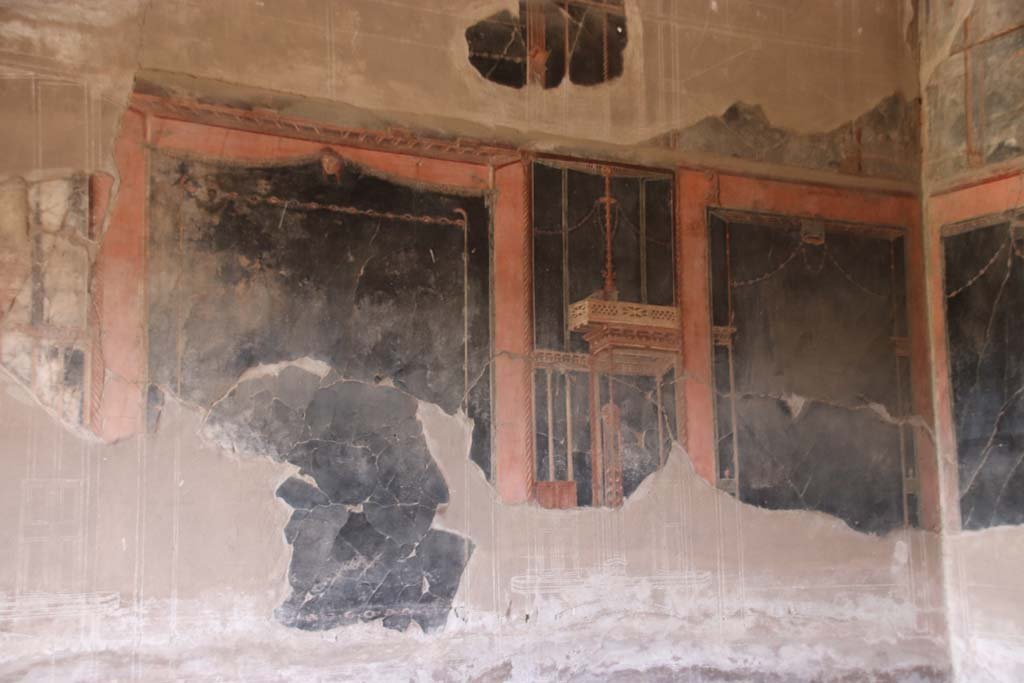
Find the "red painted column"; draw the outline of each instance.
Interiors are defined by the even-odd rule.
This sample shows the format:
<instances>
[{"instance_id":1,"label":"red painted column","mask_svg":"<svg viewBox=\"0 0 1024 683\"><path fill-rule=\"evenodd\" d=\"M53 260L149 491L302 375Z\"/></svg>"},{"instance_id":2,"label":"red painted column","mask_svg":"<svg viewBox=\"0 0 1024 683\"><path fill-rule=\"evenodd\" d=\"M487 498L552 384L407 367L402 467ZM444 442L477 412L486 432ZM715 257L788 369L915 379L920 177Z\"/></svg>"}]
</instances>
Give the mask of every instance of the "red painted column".
<instances>
[{"instance_id":1,"label":"red painted column","mask_svg":"<svg viewBox=\"0 0 1024 683\"><path fill-rule=\"evenodd\" d=\"M683 381L677 383L677 405L684 405L685 429L681 438L697 474L713 485L716 481L715 454L715 429L712 366L712 337L710 308L707 208L716 202L718 178L714 173L682 169L677 174L676 205L677 209L678 279L681 324Z\"/></svg>"},{"instance_id":2,"label":"red painted column","mask_svg":"<svg viewBox=\"0 0 1024 683\"><path fill-rule=\"evenodd\" d=\"M929 310L931 306L929 295L933 285L929 278L936 271L932 263L926 263L925 241L930 239L922 225L920 206L916 201L908 206L906 249L907 308L912 382L912 405L914 414L919 416L929 425L936 424L932 397L940 377L946 377L946 372L933 372L930 359ZM943 512L937 443L934 438L923 429L915 428L916 462L918 485L920 524L924 528L938 531L943 525Z\"/></svg>"},{"instance_id":3,"label":"red painted column","mask_svg":"<svg viewBox=\"0 0 1024 683\"><path fill-rule=\"evenodd\" d=\"M501 501L508 503L522 503L532 499L534 484L534 450L532 364L533 329L532 304L532 241L530 216L529 169L524 161L495 170L496 203L494 213L494 333L495 373L494 408L495 451L494 455L495 481Z\"/></svg>"},{"instance_id":4,"label":"red painted column","mask_svg":"<svg viewBox=\"0 0 1024 683\"><path fill-rule=\"evenodd\" d=\"M146 157L144 116L131 110L125 113L115 151L115 156L120 182L107 229L94 265L91 282L91 329L93 338L89 424L92 431L106 441L114 441L141 432L143 421L143 399L146 374L145 319Z\"/></svg>"}]
</instances>

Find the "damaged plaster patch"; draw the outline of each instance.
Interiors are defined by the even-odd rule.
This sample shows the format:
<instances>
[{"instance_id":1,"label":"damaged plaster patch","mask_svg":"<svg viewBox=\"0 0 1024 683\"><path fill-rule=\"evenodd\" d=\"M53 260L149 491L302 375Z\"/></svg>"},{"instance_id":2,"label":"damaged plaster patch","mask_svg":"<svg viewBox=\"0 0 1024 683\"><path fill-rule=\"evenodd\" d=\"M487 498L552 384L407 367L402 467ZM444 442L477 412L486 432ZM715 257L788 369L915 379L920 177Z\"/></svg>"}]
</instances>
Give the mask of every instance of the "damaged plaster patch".
<instances>
[{"instance_id":1,"label":"damaged plaster patch","mask_svg":"<svg viewBox=\"0 0 1024 683\"><path fill-rule=\"evenodd\" d=\"M87 178L83 173L68 176L31 180L16 178L0 184L0 361L19 381L32 388L38 400L73 428L81 427L85 414L88 360L88 286L90 269L96 246L89 236L89 191Z\"/></svg>"},{"instance_id":2,"label":"damaged plaster patch","mask_svg":"<svg viewBox=\"0 0 1024 683\"><path fill-rule=\"evenodd\" d=\"M325 364L307 359L256 368L211 409L201 430L204 436L222 447L245 456L266 456L298 466L301 477L291 477L278 488L277 496L295 510L284 534L293 551L289 575L292 594L276 613L281 623L307 630L323 630L357 622L381 619L386 627L404 631L413 620L425 631L443 627L473 544L462 536L430 527L438 507L448 502L448 487L425 442L415 399L392 387L332 378Z\"/></svg>"},{"instance_id":3,"label":"damaged plaster patch","mask_svg":"<svg viewBox=\"0 0 1024 683\"><path fill-rule=\"evenodd\" d=\"M826 132L818 133L800 133L772 125L761 106L740 102L735 103L720 116L710 116L689 127L657 136L650 143L674 149L701 152L787 166L905 180L914 180L918 172L919 149L918 130L919 103L896 94L883 99L876 107L852 121Z\"/></svg>"}]
</instances>

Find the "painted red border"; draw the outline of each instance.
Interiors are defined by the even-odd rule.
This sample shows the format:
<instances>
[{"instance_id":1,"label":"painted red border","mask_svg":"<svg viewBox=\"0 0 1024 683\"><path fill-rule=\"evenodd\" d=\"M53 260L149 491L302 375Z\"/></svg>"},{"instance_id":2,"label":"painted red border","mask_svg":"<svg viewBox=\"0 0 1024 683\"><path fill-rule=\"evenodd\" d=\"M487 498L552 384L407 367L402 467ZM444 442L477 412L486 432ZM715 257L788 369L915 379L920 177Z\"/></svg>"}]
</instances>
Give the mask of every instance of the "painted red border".
<instances>
[{"instance_id":1,"label":"painted red border","mask_svg":"<svg viewBox=\"0 0 1024 683\"><path fill-rule=\"evenodd\" d=\"M146 341L146 248L149 151L153 149L200 158L256 163L281 163L318 156L327 150L376 172L401 181L458 191L493 192L494 237L495 403L494 476L501 499L509 503L527 502L533 496L532 380L529 357L532 334L528 169L523 160L495 170L489 164L432 158L418 154L376 150L332 144L163 117L134 106L125 113L114 153L120 180L91 280L93 353L91 361L92 390L88 402L88 426L108 443L144 432L144 405L147 382Z\"/></svg>"},{"instance_id":2,"label":"painted red border","mask_svg":"<svg viewBox=\"0 0 1024 683\"><path fill-rule=\"evenodd\" d=\"M126 112L114 155L121 178L92 278L93 328L94 347L88 424L103 440L112 441L143 432L146 381L145 278L146 209L149 149L158 149L191 156L257 163L282 163L328 151L398 180L458 190L493 192L494 444L494 480L502 501L520 504L534 499L532 360L532 255L530 225L529 158L494 167L486 158L475 161L429 158L420 150L408 153L322 143L305 139L165 117L135 106ZM683 168L676 175L677 256L684 378L677 386L680 434L698 473L709 482L715 482L707 239L707 214L711 207L879 225L902 226L907 233L911 353L915 384L914 403L917 413L931 421L931 376L928 363L928 334L920 211L916 198L903 194L846 189ZM935 461L927 440L918 440L923 522L928 527L937 521L939 499Z\"/></svg>"},{"instance_id":3,"label":"painted red border","mask_svg":"<svg viewBox=\"0 0 1024 683\"><path fill-rule=\"evenodd\" d=\"M708 213L711 208L726 209L901 228L906 236L909 329L914 411L930 424L932 412L925 306L923 248L919 201L907 194L830 187L807 183L756 178L705 170L682 168L677 173L678 290L681 294L684 380L680 391L685 404L685 429L681 430L683 441L697 473L711 484L716 484L713 381L708 248ZM933 443L922 429L917 440L922 525L930 529L938 524L939 496Z\"/></svg>"},{"instance_id":4,"label":"painted red border","mask_svg":"<svg viewBox=\"0 0 1024 683\"><path fill-rule=\"evenodd\" d=\"M942 234L945 227L962 222L1001 214L1024 207L1024 169L1014 173L932 195L927 206L926 272L927 308L929 321L927 332L932 352L931 361L934 368L934 390L935 436L939 457L935 462L941 469L942 525L945 530L958 531L961 527L956 437L953 418L952 387L949 371L949 353L943 276L944 272Z\"/></svg>"}]
</instances>

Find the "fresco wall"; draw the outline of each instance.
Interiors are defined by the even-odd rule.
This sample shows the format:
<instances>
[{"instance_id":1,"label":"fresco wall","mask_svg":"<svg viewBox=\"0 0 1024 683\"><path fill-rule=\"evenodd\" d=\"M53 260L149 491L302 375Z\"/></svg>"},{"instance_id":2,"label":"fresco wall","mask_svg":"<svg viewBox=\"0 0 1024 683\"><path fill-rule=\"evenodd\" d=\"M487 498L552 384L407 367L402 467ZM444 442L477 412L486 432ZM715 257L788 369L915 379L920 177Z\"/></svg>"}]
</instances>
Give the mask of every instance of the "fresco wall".
<instances>
[{"instance_id":1,"label":"fresco wall","mask_svg":"<svg viewBox=\"0 0 1024 683\"><path fill-rule=\"evenodd\" d=\"M1022 256L1020 222L1008 222L987 226L979 226L946 236L943 240L945 259L945 289L955 427L959 457L960 502L963 528L974 529L1024 522L1024 482L1018 466L1022 455L1019 444L1021 380L1019 375L1021 290L1020 260Z\"/></svg>"},{"instance_id":2,"label":"fresco wall","mask_svg":"<svg viewBox=\"0 0 1024 683\"><path fill-rule=\"evenodd\" d=\"M899 421L912 415L903 233L897 229L842 226L755 216L716 216L710 227L717 460L719 483L735 490L742 500L772 508L818 509L839 516L856 529L879 532L917 521L916 462L913 428Z\"/></svg>"},{"instance_id":3,"label":"fresco wall","mask_svg":"<svg viewBox=\"0 0 1024 683\"><path fill-rule=\"evenodd\" d=\"M1019 680L1023 676L1013 348L1019 176L1018 4L1013 1L786 3L763 1L376 2L13 1L0 10L0 91L7 122L0 134L0 519L0 652L0 678L91 680L297 679L578 680Z\"/></svg>"},{"instance_id":4,"label":"fresco wall","mask_svg":"<svg viewBox=\"0 0 1024 683\"><path fill-rule=\"evenodd\" d=\"M947 557L946 574L952 578L948 593L953 661L964 679L1011 681L1022 676L1024 665L1018 644L1023 632L1013 615L1022 609L1014 587L1020 569L1016 549L1022 545L1016 460L1013 320L1021 316L1013 295L1017 266L1010 226L1021 207L1021 69L1020 48L1024 6L1014 0L960 0L950 3L924 3L920 14L923 182L933 329L930 336L935 355L936 436L944 482L942 489Z\"/></svg>"},{"instance_id":5,"label":"fresco wall","mask_svg":"<svg viewBox=\"0 0 1024 683\"><path fill-rule=\"evenodd\" d=\"M92 202L78 212L103 242L91 278L82 390L72 381L60 394L84 397L72 426L115 444L86 446L73 486L76 511L65 523L80 540L59 543L37 526L40 554L20 553L12 574L11 622L32 630L43 620L78 618L65 598L48 597L30 612L26 595L52 591L32 570L66 557L51 585L72 587L110 648L155 653L183 622L201 634L216 628L203 609L245 615L229 629L250 653L277 637L318 652L315 632L364 644L364 658L330 659L346 676L386 672L382 652L396 648L426 668L446 665L415 643L434 643L458 655L462 672L509 671L505 678L594 674L597 660L573 654L572 637L592 643L594 621L629 622L599 666L623 676L656 668L683 674L738 675L764 669L777 676L811 678L825 666L814 644L824 619L836 628L837 677L861 671L944 680L935 545L928 532L907 528L901 497L899 425L867 417L892 443L847 454L879 465L854 486L821 488L799 504L729 491L727 476L701 479L681 445L686 414L680 307L679 177L673 171L560 159L524 160L500 148L439 145L436 157L224 128L212 107L209 121L180 121L160 99L140 95L126 118L117 151L122 180L106 222L95 220ZM890 373L897 353L890 342L903 276L893 246L901 233L869 224L828 234L830 248L855 250L829 286L796 281L803 295L846 296L837 311L860 301L865 342L850 353L863 375ZM768 667L739 645L750 619L767 620L805 645L801 656ZM633 648L647 627L637 609L690 636L666 636L653 659L637 660ZM709 638L710 629L726 628L738 650L675 661L679 651ZM118 675L122 660L100 661L89 645L84 654L47 670ZM193 639L187 656L208 672L225 672L226 662ZM879 608L896 619L868 650L858 647ZM838 413L831 434L866 431L858 409ZM12 386L10 407L31 435L37 418ZM192 571L189 562L214 563L241 543L246 552L212 572ZM893 196L876 217L888 225L907 202ZM156 639L146 646L131 646L118 623ZM35 668L30 652L18 650L7 671ZM798 467L802 445L782 444L777 455ZM509 645L471 656L501 632ZM43 520L51 504L40 502L26 518ZM790 566L775 554L784 537L789 545ZM800 233L782 229L780 239L793 248ZM809 586L821 597L798 598L796 586ZM123 550L106 525L124 527ZM320 128L317 135L342 139L346 131ZM135 668L152 675L160 666L146 660ZM536 652L537 637L552 642L549 652ZM55 489L40 476L42 501ZM772 366L754 354L750 368Z\"/></svg>"},{"instance_id":6,"label":"fresco wall","mask_svg":"<svg viewBox=\"0 0 1024 683\"><path fill-rule=\"evenodd\" d=\"M437 507L448 502L448 489L428 451L415 416L417 398L467 415L474 425L473 460L490 472L490 383L489 212L483 198L429 192L378 177L329 153L307 163L258 167L204 163L161 155L151 156L148 245L148 373L151 401L148 422L155 425L164 392L209 410L203 433L218 445L245 457L267 457L297 465L301 476L284 481L277 494L296 510L285 532L295 551L289 577L294 590L278 618L304 628L329 628L358 619L383 618L386 625L404 629L413 618L425 629L442 626L472 544L466 539L430 528ZM291 366L274 377L246 375L254 369L308 356L320 364L313 371Z\"/></svg>"}]
</instances>

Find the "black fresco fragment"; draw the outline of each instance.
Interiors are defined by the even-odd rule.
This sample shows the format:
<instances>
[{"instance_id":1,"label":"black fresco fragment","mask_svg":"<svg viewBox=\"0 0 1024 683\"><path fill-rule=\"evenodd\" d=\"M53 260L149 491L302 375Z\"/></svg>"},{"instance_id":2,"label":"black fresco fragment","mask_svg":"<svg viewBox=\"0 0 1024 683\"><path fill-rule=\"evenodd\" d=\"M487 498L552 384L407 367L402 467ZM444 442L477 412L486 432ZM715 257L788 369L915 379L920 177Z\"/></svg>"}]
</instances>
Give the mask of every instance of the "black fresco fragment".
<instances>
[{"instance_id":1,"label":"black fresco fragment","mask_svg":"<svg viewBox=\"0 0 1024 683\"><path fill-rule=\"evenodd\" d=\"M384 626L403 630L413 621L426 631L444 626L461 576L473 548L471 541L455 534L430 528L438 506L448 502L448 488L428 449L416 414L418 402L400 390L353 381L322 380L312 373L292 365L275 376L243 381L212 409L209 421L219 423L250 411L246 406L263 395L300 388L291 398L291 412L269 412L254 431L286 450L281 459L299 467L299 474L284 481L276 495L294 509L284 536L294 549L288 575L292 594L276 613L282 623L308 630L323 630L350 623L383 619ZM306 392L309 383L324 384Z\"/></svg>"},{"instance_id":2,"label":"black fresco fragment","mask_svg":"<svg viewBox=\"0 0 1024 683\"><path fill-rule=\"evenodd\" d=\"M320 161L261 167L182 160L154 152L152 159L151 228L149 238L149 368L152 382L197 405L210 406L250 368L306 356L325 362L343 377L374 382L385 381L452 414L462 408L475 423L471 458L490 475L490 430L489 211L485 197L449 194L396 183L342 161L338 173L326 174ZM292 407L286 393L256 403L253 415L232 417L232 430L272 414L282 419ZM395 219L398 214L456 220L465 211L468 233L456 225ZM307 208L310 202L372 213L345 213ZM272 457L283 456L270 433Z\"/></svg>"},{"instance_id":3,"label":"black fresco fragment","mask_svg":"<svg viewBox=\"0 0 1024 683\"><path fill-rule=\"evenodd\" d=\"M965 529L978 529L1003 524L1024 524L1024 402L1024 229L1005 222L944 237L946 306L955 426L957 439L962 522Z\"/></svg>"},{"instance_id":4,"label":"black fresco fragment","mask_svg":"<svg viewBox=\"0 0 1024 683\"><path fill-rule=\"evenodd\" d=\"M905 444L912 443L910 428L883 418L909 415L910 380L899 372L906 365L893 339L905 335L906 323L902 238L897 234L781 223L729 222L716 218L711 227L712 317L719 330L714 353L718 468L719 477L733 485L741 500L767 508L820 510L839 517L858 530L881 533L906 524L904 509L904 459L914 457Z\"/></svg>"},{"instance_id":5,"label":"black fresco fragment","mask_svg":"<svg viewBox=\"0 0 1024 683\"><path fill-rule=\"evenodd\" d=\"M902 95L896 94L885 98L872 109L856 119L826 132L800 133L773 125L761 106L737 101L719 116L710 116L688 127L661 134L649 141L653 145L796 167L835 171L841 173L910 180L916 178L920 161L919 136L920 100L906 100Z\"/></svg>"},{"instance_id":6,"label":"black fresco fragment","mask_svg":"<svg viewBox=\"0 0 1024 683\"><path fill-rule=\"evenodd\" d=\"M149 244L149 372L155 387L210 410L203 425L204 437L243 457L267 457L299 467L299 475L282 483L277 495L295 510L284 534L294 550L288 576L293 594L276 614L283 623L303 629L326 629L356 621L380 619L390 628L406 628L413 620L427 630L443 626L473 545L466 538L431 528L438 506L448 503L448 488L426 445L416 414L419 399L436 404L450 414L463 409L473 421L472 460L490 474L490 215L485 197L442 193L396 183L334 158L280 166L250 167L177 159L153 152ZM464 216L468 229L451 222Z\"/></svg>"}]
</instances>

